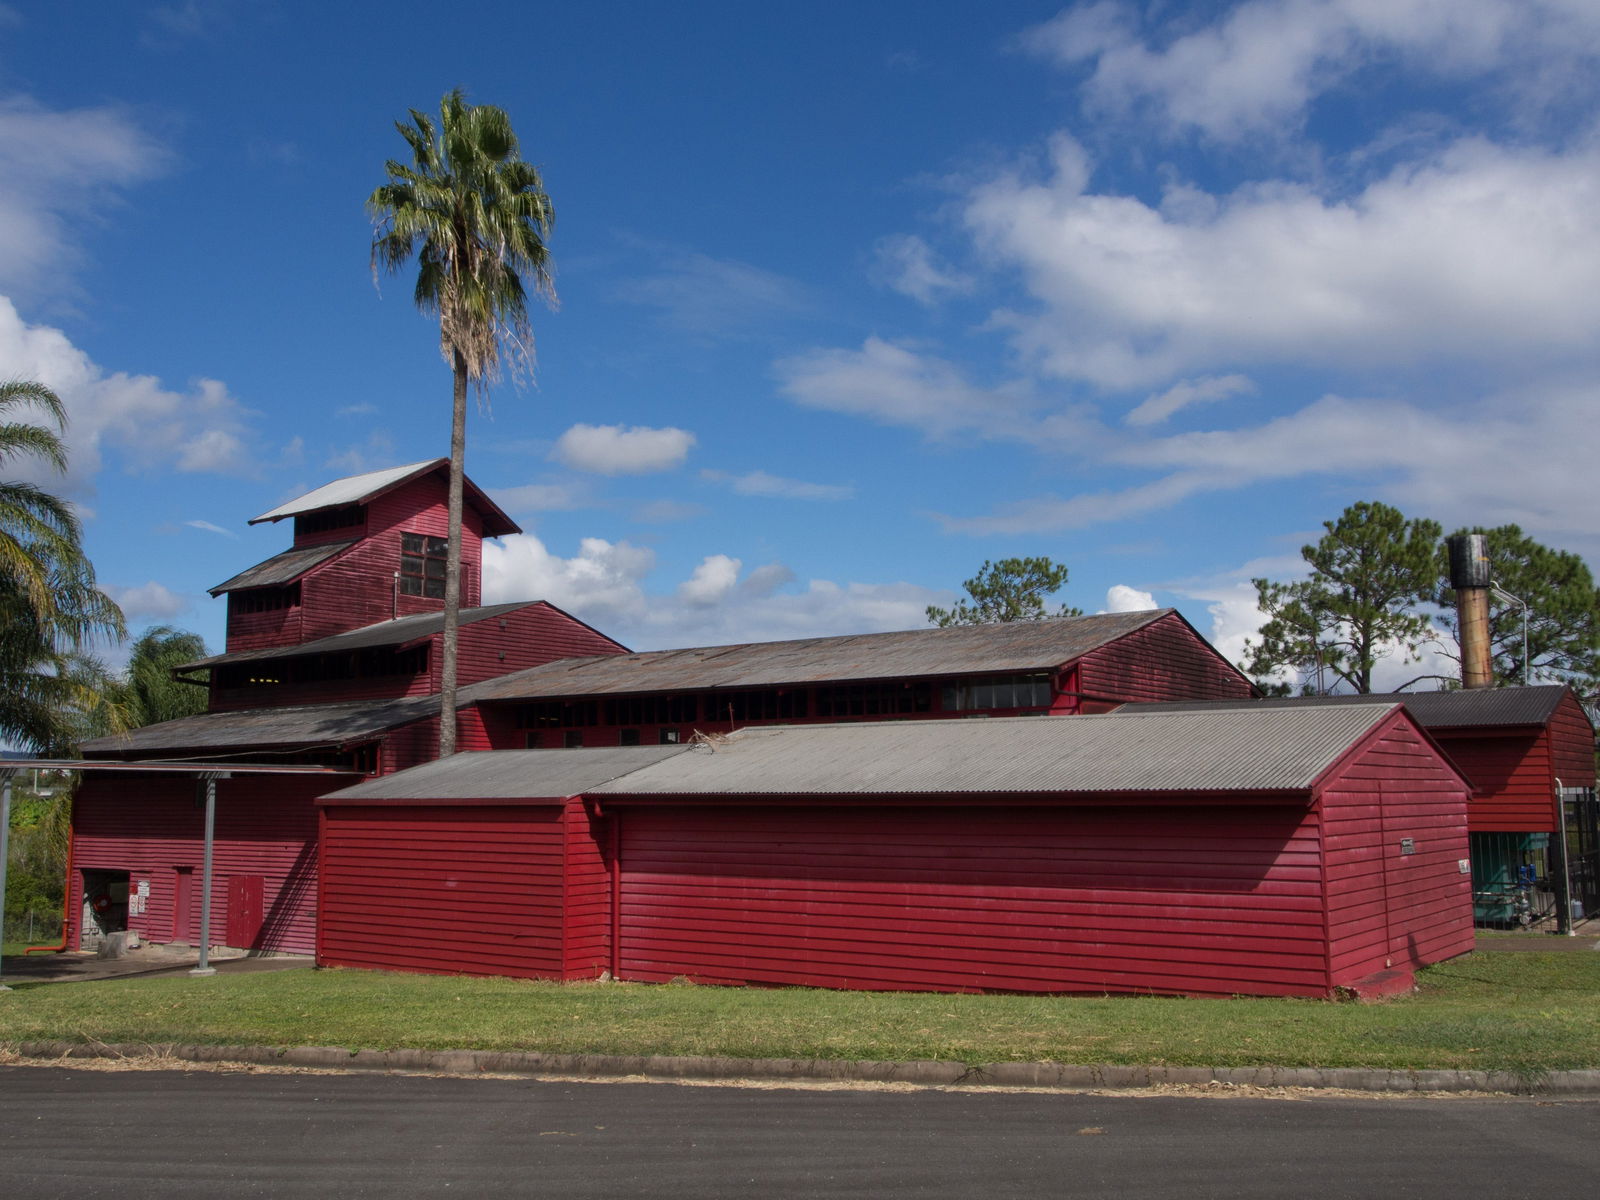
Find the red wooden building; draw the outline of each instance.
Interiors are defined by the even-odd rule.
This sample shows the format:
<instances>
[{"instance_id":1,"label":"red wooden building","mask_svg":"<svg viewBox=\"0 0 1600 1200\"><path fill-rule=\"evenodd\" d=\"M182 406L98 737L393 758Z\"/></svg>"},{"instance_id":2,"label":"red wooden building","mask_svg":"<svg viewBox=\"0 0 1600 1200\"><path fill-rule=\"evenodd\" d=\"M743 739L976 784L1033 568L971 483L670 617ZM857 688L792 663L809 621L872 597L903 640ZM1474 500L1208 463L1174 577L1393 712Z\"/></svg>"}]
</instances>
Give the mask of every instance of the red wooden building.
<instances>
[{"instance_id":1,"label":"red wooden building","mask_svg":"<svg viewBox=\"0 0 1600 1200\"><path fill-rule=\"evenodd\" d=\"M1553 915L1592 915L1600 910L1600 841L1595 832L1595 728L1569 685L1534 686L1352 696L1273 698L1249 702L1263 707L1403 703L1473 786L1467 821L1471 833L1476 914L1481 923L1500 924ZM1126 711L1184 711L1217 707L1216 702L1129 706Z\"/></svg>"},{"instance_id":2,"label":"red wooden building","mask_svg":"<svg viewBox=\"0 0 1600 1200\"><path fill-rule=\"evenodd\" d=\"M1065 720L825 725L754 729L691 746L618 747L570 755L518 752L466 754L332 793L322 803L319 962L451 973L830 986L880 989L1324 995L1342 987L1369 994L1406 989L1416 968L1472 948L1463 779L1403 709L1393 704L1096 716Z\"/></svg>"},{"instance_id":3,"label":"red wooden building","mask_svg":"<svg viewBox=\"0 0 1600 1200\"><path fill-rule=\"evenodd\" d=\"M91 758L232 766L235 775L219 782L213 905L220 929L254 949L309 952L315 923L315 783L244 773L247 764L301 764L383 776L436 757L447 463L441 459L335 481L254 520L293 521L293 545L212 589L229 603L225 652L184 666L178 675L210 690L208 712L85 744ZM458 722L464 748L685 742L694 732L769 723L1092 712L1126 701L1249 695L1248 682L1172 610L1003 626L856 636L637 654L544 601L480 606L482 539L517 531L502 511L468 482L464 523ZM183 940L202 847L202 822L192 775L89 771L77 797L71 879L83 904L72 913L71 938L88 942L120 921L154 941Z\"/></svg>"}]
</instances>

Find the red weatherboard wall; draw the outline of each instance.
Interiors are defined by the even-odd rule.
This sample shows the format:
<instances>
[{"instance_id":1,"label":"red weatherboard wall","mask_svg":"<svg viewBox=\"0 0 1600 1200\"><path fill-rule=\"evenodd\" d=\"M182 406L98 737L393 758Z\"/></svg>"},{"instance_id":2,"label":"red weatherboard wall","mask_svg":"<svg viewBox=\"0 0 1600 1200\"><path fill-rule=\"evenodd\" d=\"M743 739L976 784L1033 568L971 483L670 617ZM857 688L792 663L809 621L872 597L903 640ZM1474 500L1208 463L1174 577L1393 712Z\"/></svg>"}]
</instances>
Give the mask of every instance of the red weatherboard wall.
<instances>
[{"instance_id":1,"label":"red weatherboard wall","mask_svg":"<svg viewBox=\"0 0 1600 1200\"><path fill-rule=\"evenodd\" d=\"M1251 684L1178 616L1173 613L1087 654L1078 661L1076 686L1084 695L1082 710L1087 713L1106 712L1124 702L1155 702L1191 699L1225 699L1248 698L1252 693Z\"/></svg>"},{"instance_id":2,"label":"red weatherboard wall","mask_svg":"<svg viewBox=\"0 0 1600 1200\"><path fill-rule=\"evenodd\" d=\"M318 961L323 964L444 973L561 977L563 970L564 826L560 805L487 806L345 806L324 808L321 843L323 885Z\"/></svg>"},{"instance_id":3,"label":"red weatherboard wall","mask_svg":"<svg viewBox=\"0 0 1600 1200\"><path fill-rule=\"evenodd\" d=\"M554 978L593 978L603 973L608 963L610 875L581 803L324 806L320 847L323 885L318 961L323 964L438 973Z\"/></svg>"},{"instance_id":4,"label":"red weatherboard wall","mask_svg":"<svg viewBox=\"0 0 1600 1200\"><path fill-rule=\"evenodd\" d=\"M1472 950L1473 936L1470 875L1460 872L1459 862L1469 858L1466 818L1468 794L1465 785L1410 722L1396 713L1330 772L1321 789L1331 974L1334 986L1352 985L1389 968L1404 972ZM1401 838L1412 838L1414 854L1401 854Z\"/></svg>"},{"instance_id":5,"label":"red weatherboard wall","mask_svg":"<svg viewBox=\"0 0 1600 1200\"><path fill-rule=\"evenodd\" d=\"M702 982L784 984L887 990L1320 994L1326 990L1316 830L1302 803L1270 806L907 807L629 808L622 816L621 978L661 982L682 975Z\"/></svg>"},{"instance_id":6,"label":"red weatherboard wall","mask_svg":"<svg viewBox=\"0 0 1600 1200\"><path fill-rule=\"evenodd\" d=\"M201 786L194 776L126 775L88 772L74 799L68 945L78 945L82 873L86 869L129 871L131 881L150 880L149 907L143 915L129 915L129 927L155 943L173 940L173 903L178 887L177 868L190 868L193 888L190 935L199 938L204 807L195 801ZM260 876L263 881L263 921L257 948L308 954L314 950L316 914L315 797L340 784L326 777L246 776L218 781L212 893L212 941L221 944L228 928L230 880L238 876Z\"/></svg>"},{"instance_id":7,"label":"red weatherboard wall","mask_svg":"<svg viewBox=\"0 0 1600 1200\"><path fill-rule=\"evenodd\" d=\"M1432 730L1433 736L1474 787L1469 807L1470 829L1475 832L1519 832L1555 830L1556 823L1549 740L1545 731L1476 729Z\"/></svg>"}]
</instances>

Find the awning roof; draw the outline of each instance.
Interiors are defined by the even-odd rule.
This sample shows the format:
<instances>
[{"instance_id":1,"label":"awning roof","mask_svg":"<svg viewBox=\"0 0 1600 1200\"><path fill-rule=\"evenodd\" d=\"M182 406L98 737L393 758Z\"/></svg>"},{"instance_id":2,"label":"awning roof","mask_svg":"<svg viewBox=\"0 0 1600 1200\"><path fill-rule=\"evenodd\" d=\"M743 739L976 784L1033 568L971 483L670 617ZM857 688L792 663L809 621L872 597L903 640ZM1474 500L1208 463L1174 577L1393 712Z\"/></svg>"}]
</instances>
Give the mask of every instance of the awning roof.
<instances>
[{"instance_id":1,"label":"awning roof","mask_svg":"<svg viewBox=\"0 0 1600 1200\"><path fill-rule=\"evenodd\" d=\"M262 661L394 646L402 647L428 639L442 631L444 622L443 611L406 616L302 644L235 652L214 656L184 664L174 670L187 671L233 663ZM464 627L545 602L518 601L511 603L460 610L458 625Z\"/></svg>"},{"instance_id":2,"label":"awning roof","mask_svg":"<svg viewBox=\"0 0 1600 1200\"><path fill-rule=\"evenodd\" d=\"M1259 793L1307 795L1330 766L1396 707L1328 706L1291 709L970 720L916 720L750 728L721 739L680 747L511 751L460 755L332 794L326 800L452 800L565 796L621 797L1010 795Z\"/></svg>"},{"instance_id":3,"label":"awning roof","mask_svg":"<svg viewBox=\"0 0 1600 1200\"><path fill-rule=\"evenodd\" d=\"M132 761L97 759L13 759L0 762L0 776L17 770L88 771L242 775L316 775L339 776L361 773L345 769L324 766L297 764L228 763L180 761L146 760Z\"/></svg>"},{"instance_id":4,"label":"awning roof","mask_svg":"<svg viewBox=\"0 0 1600 1200\"><path fill-rule=\"evenodd\" d=\"M690 750L686 745L641 747L610 747L568 751L556 750L534 751L518 750L465 753L352 786L323 799L334 801L386 801L498 799L561 799L586 793L613 779Z\"/></svg>"},{"instance_id":5,"label":"awning roof","mask_svg":"<svg viewBox=\"0 0 1600 1200\"><path fill-rule=\"evenodd\" d=\"M1419 724L1429 729L1528 725L1541 726L1547 723L1568 690L1565 684L1409 693L1387 693L1298 697L1273 697L1249 700L1195 701L1124 705L1118 712L1184 712L1215 711L1226 708L1289 708L1310 706L1392 704L1403 703Z\"/></svg>"},{"instance_id":6,"label":"awning roof","mask_svg":"<svg viewBox=\"0 0 1600 1200\"><path fill-rule=\"evenodd\" d=\"M179 751L243 753L346 746L373 739L378 733L436 715L440 708L437 694L386 701L357 701L332 704L210 712L135 729L126 734L90 739L81 745L86 755L144 755Z\"/></svg>"},{"instance_id":7,"label":"awning roof","mask_svg":"<svg viewBox=\"0 0 1600 1200\"><path fill-rule=\"evenodd\" d=\"M290 549L258 564L210 589L208 594L215 596L236 590L287 584L299 578L314 567L334 557L356 542L352 539Z\"/></svg>"},{"instance_id":8,"label":"awning roof","mask_svg":"<svg viewBox=\"0 0 1600 1200\"><path fill-rule=\"evenodd\" d=\"M335 480L250 520L250 524L273 522L318 511L368 502L406 483L434 471L448 471L449 461L446 457L429 460L343 478ZM495 537L522 531L471 479L465 479L464 486L465 501L479 512L483 520L485 537Z\"/></svg>"},{"instance_id":9,"label":"awning roof","mask_svg":"<svg viewBox=\"0 0 1600 1200\"><path fill-rule=\"evenodd\" d=\"M565 659L476 684L462 693L473 702L747 687L758 687L1051 670L1176 612L1165 609L1084 617L706 647Z\"/></svg>"}]
</instances>

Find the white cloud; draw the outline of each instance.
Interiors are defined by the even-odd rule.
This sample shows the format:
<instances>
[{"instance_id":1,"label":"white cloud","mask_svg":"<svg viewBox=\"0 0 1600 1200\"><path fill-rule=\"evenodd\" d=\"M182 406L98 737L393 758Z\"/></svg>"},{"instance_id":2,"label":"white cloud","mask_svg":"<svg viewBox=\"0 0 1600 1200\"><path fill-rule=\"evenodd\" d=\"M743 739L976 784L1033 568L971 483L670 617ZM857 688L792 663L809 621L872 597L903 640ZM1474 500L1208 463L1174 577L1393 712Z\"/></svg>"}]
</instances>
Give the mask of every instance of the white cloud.
<instances>
[{"instance_id":1,"label":"white cloud","mask_svg":"<svg viewBox=\"0 0 1600 1200\"><path fill-rule=\"evenodd\" d=\"M719 554L705 556L690 577L664 593L646 590L646 580L656 565L654 554L645 548L593 538L584 539L575 558L555 556L536 536L519 535L484 544L484 592L486 603L545 599L631 646L644 649L787 639L923 627L925 606L949 598L936 591L906 583L872 584L811 579L801 588L790 569L781 563L763 564L738 581L739 560Z\"/></svg>"},{"instance_id":2,"label":"white cloud","mask_svg":"<svg viewBox=\"0 0 1600 1200\"><path fill-rule=\"evenodd\" d=\"M1113 613L1135 612L1152 610L1160 607L1156 602L1152 593L1139 590L1123 584L1115 584L1107 590L1104 612Z\"/></svg>"},{"instance_id":3,"label":"white cloud","mask_svg":"<svg viewBox=\"0 0 1600 1200\"><path fill-rule=\"evenodd\" d=\"M1033 422L1026 416L1031 405L1031 386L1023 380L986 388L968 382L958 367L946 360L870 336L860 350L820 349L780 360L775 366L782 393L801 405L918 429L930 437L944 437L963 430L981 430L993 436L1005 430L1014 435Z\"/></svg>"},{"instance_id":4,"label":"white cloud","mask_svg":"<svg viewBox=\"0 0 1600 1200\"><path fill-rule=\"evenodd\" d=\"M856 492L852 486L811 483L779 477L760 470L737 476L714 470L702 470L701 478L713 483L725 483L735 492L742 495L817 501L840 501L852 498Z\"/></svg>"},{"instance_id":5,"label":"white cloud","mask_svg":"<svg viewBox=\"0 0 1600 1200\"><path fill-rule=\"evenodd\" d=\"M804 290L794 280L746 263L713 258L699 253L655 248L661 264L656 271L627 281L616 290L619 299L654 309L664 324L679 331L703 337L737 333L775 318L804 312L809 305Z\"/></svg>"},{"instance_id":6,"label":"white cloud","mask_svg":"<svg viewBox=\"0 0 1600 1200\"><path fill-rule=\"evenodd\" d=\"M1600 552L1589 495L1571 481L1585 478L1600 457L1600 385L1583 383L1531 385L1470 401L1437 413L1401 401L1328 396L1287 415L1248 428L1185 433L1162 438L1125 442L1104 452L1111 463L1166 474L1119 490L1032 498L979 517L941 517L947 530L978 535L1050 532L1089 526L1160 510L1205 493L1257 486L1316 474L1342 479L1345 489L1361 489L1414 515L1433 517L1448 525L1520 523L1532 535L1591 556Z\"/></svg>"},{"instance_id":7,"label":"white cloud","mask_svg":"<svg viewBox=\"0 0 1600 1200\"><path fill-rule=\"evenodd\" d=\"M102 588L122 610L130 626L145 622L169 621L190 609L189 599L172 591L158 582L150 581L142 585L130 587L107 585Z\"/></svg>"},{"instance_id":8,"label":"white cloud","mask_svg":"<svg viewBox=\"0 0 1600 1200\"><path fill-rule=\"evenodd\" d=\"M380 429L370 433L364 442L330 455L325 461L325 467L349 476L396 465L396 449L394 440L388 432Z\"/></svg>"},{"instance_id":9,"label":"white cloud","mask_svg":"<svg viewBox=\"0 0 1600 1200\"><path fill-rule=\"evenodd\" d=\"M0 295L0 360L8 376L37 380L52 388L64 402L70 417L66 438L71 455L64 490L70 494L88 491L92 479L102 468L105 451L114 451L128 469L138 471L163 470L255 475L260 467L246 446L252 414L218 381L201 379L187 393L168 390L155 377L105 372L55 328L24 323L9 300Z\"/></svg>"},{"instance_id":10,"label":"white cloud","mask_svg":"<svg viewBox=\"0 0 1600 1200\"><path fill-rule=\"evenodd\" d=\"M232 538L237 539L238 535L234 532L223 527L202 519L193 519L183 522L186 526Z\"/></svg>"},{"instance_id":11,"label":"white cloud","mask_svg":"<svg viewBox=\"0 0 1600 1200\"><path fill-rule=\"evenodd\" d=\"M590 501L586 489L575 483L546 483L493 489L492 498L508 513L521 513L555 511L568 511L585 506Z\"/></svg>"},{"instance_id":12,"label":"white cloud","mask_svg":"<svg viewBox=\"0 0 1600 1200\"><path fill-rule=\"evenodd\" d=\"M1020 270L1038 309L995 315L1014 330L1017 344L1047 372L1114 388L1150 386L1184 372L1246 362L1417 369L1427 363L1473 363L1505 369L1556 359L1592 360L1600 333L1593 299L1600 287L1600 146L1590 142L1568 152L1503 147L1472 139L1460 140L1420 163L1399 168L1349 197L1329 199L1293 182L1263 182L1215 198L1175 187L1183 202L1165 208L1090 190L1091 162L1078 144L1064 134L1054 139L1049 177L1001 176L977 188L969 198L966 221L992 259Z\"/></svg>"},{"instance_id":13,"label":"white cloud","mask_svg":"<svg viewBox=\"0 0 1600 1200\"><path fill-rule=\"evenodd\" d=\"M682 465L697 439L692 433L675 427L659 428L577 424L568 429L556 443L553 456L573 468L607 475L640 474L674 469Z\"/></svg>"},{"instance_id":14,"label":"white cloud","mask_svg":"<svg viewBox=\"0 0 1600 1200\"><path fill-rule=\"evenodd\" d=\"M698 607L704 607L717 604L724 600L736 585L742 564L741 560L720 554L707 557L697 566L689 579L681 583L677 590L679 597L688 604Z\"/></svg>"},{"instance_id":15,"label":"white cloud","mask_svg":"<svg viewBox=\"0 0 1600 1200\"><path fill-rule=\"evenodd\" d=\"M168 168L169 153L122 111L112 106L52 111L25 97L0 98L0 292L30 300L67 291L73 269L81 263L81 252L68 232L68 220L93 219L114 199L117 189L157 176Z\"/></svg>"},{"instance_id":16,"label":"white cloud","mask_svg":"<svg viewBox=\"0 0 1600 1200\"><path fill-rule=\"evenodd\" d=\"M932 305L947 296L969 292L973 286L973 278L937 260L933 251L923 239L914 235L892 235L881 239L875 244L873 275L881 284L910 297L925 305Z\"/></svg>"},{"instance_id":17,"label":"white cloud","mask_svg":"<svg viewBox=\"0 0 1600 1200\"><path fill-rule=\"evenodd\" d=\"M1215 376L1183 381L1160 393L1152 394L1123 418L1128 425L1147 426L1163 422L1179 411L1256 390L1253 382L1245 376L1235 374L1219 377Z\"/></svg>"},{"instance_id":18,"label":"white cloud","mask_svg":"<svg viewBox=\"0 0 1600 1200\"><path fill-rule=\"evenodd\" d=\"M1174 131L1196 130L1218 139L1235 140L1298 125L1316 98L1378 61L1398 62L1410 75L1450 80L1488 76L1502 93L1535 106L1549 101L1551 72L1583 86L1582 69L1600 54L1600 9L1586 0L1253 0L1227 9L1216 21L1198 26L1173 22L1179 36L1146 40L1140 36L1137 13L1130 4L1101 3L1071 8L1025 35L1023 44L1066 65L1095 64L1084 89L1088 110L1103 115L1148 110Z\"/></svg>"},{"instance_id":19,"label":"white cloud","mask_svg":"<svg viewBox=\"0 0 1600 1200\"><path fill-rule=\"evenodd\" d=\"M703 505L666 498L646 502L638 506L633 513L633 518L639 522L649 524L667 524L690 520L706 514L709 510Z\"/></svg>"}]
</instances>

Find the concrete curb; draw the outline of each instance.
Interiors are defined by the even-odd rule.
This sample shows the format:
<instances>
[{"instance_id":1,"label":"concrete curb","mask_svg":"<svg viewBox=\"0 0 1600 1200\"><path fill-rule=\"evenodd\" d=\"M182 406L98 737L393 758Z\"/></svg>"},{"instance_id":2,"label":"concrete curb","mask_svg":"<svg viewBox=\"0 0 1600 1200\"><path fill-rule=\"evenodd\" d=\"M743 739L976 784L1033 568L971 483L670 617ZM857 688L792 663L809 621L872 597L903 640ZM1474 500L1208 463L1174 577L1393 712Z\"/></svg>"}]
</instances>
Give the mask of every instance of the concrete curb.
<instances>
[{"instance_id":1,"label":"concrete curb","mask_svg":"<svg viewBox=\"0 0 1600 1200\"><path fill-rule=\"evenodd\" d=\"M49 1060L170 1058L197 1063L234 1063L368 1071L425 1072L469 1075L486 1073L599 1078L633 1076L660 1079L856 1082L896 1082L930 1086L992 1086L1073 1089L1145 1089L1165 1085L1332 1089L1385 1093L1482 1092L1571 1097L1600 1096L1600 1070L1554 1071L1534 1077L1503 1071L1253 1067L1229 1068L1058 1064L1047 1062L1007 1062L976 1065L934 1060L914 1061L747 1059L700 1056L629 1056L452 1050L351 1050L343 1048L149 1044L87 1044L35 1040L14 1045L22 1058Z\"/></svg>"}]
</instances>

